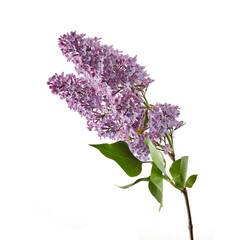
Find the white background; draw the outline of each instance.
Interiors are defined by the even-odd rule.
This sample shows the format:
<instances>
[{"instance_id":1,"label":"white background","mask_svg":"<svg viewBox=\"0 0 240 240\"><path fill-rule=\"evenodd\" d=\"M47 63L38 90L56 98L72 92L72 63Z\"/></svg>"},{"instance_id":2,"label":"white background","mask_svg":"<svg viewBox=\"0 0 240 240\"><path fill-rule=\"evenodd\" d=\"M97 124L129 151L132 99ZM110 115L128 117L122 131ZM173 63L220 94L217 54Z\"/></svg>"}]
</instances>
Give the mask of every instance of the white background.
<instances>
[{"instance_id":1,"label":"white background","mask_svg":"<svg viewBox=\"0 0 240 240\"><path fill-rule=\"evenodd\" d=\"M138 55L138 62L147 67L147 71L155 81L149 88L148 98L151 103L166 102L179 105L181 109L181 118L187 124L176 132L175 144L177 157L189 155L189 174L199 173L199 177L193 189L188 190L193 218L195 240L222 239L240 239L239 176L240 161L239 152L239 128L240 116L239 112L240 42L240 2L228 0L224 1L203 0L151 1L125 1L89 1L41 1L2 1L0 5L0 43L1 91L0 95L1 113L0 136L1 140L0 161L0 239L51 240L73 240L80 239L127 240L188 239L187 215L183 196L166 182L164 186L164 207L158 212L158 204L148 191L146 182L127 190L118 189L114 184L123 185L133 181L112 161L103 157L96 149L91 148L88 144L111 142L107 140L100 140L95 132L87 132L85 120L76 113L68 109L66 103L50 93L46 83L49 77L56 73L70 73L75 71L73 65L68 63L58 47L58 37L72 30L92 36L102 37L102 43L111 45L132 56ZM146 177L150 170L147 166L141 175Z\"/></svg>"}]
</instances>

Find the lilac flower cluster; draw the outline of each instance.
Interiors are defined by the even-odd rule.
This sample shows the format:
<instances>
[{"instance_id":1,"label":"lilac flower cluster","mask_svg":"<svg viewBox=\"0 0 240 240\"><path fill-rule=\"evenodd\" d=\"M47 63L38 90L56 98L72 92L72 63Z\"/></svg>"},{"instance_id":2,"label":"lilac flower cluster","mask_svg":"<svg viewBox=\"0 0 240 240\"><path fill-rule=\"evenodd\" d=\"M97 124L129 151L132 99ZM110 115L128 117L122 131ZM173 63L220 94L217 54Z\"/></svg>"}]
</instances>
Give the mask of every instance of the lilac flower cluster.
<instances>
[{"instance_id":1,"label":"lilac flower cluster","mask_svg":"<svg viewBox=\"0 0 240 240\"><path fill-rule=\"evenodd\" d=\"M72 109L78 112L87 119L87 125L89 130L93 129L97 131L99 137L107 137L114 140L122 140L128 142L131 150L136 157L143 161L148 160L149 148L143 143L146 136L150 138L157 144L164 140L164 134L175 130L184 124L176 120L180 113L178 107L167 104L157 104L151 108L147 103L145 97L146 90L148 86L153 80L149 78L147 73L142 66L138 65L136 61L136 57L132 58L127 55L123 55L120 51L114 50L112 46L101 45L99 38L87 38L84 34L78 35L74 31L59 38L59 45L64 56L66 56L68 61L72 61L79 76L77 77L73 74L55 74L48 80L48 84L53 94L59 95L61 99L65 99L70 109ZM161 148L166 153L172 150L166 143ZM148 117L148 124L143 124L143 116Z\"/></svg>"},{"instance_id":2,"label":"lilac flower cluster","mask_svg":"<svg viewBox=\"0 0 240 240\"><path fill-rule=\"evenodd\" d=\"M184 125L184 121L178 121L177 118L178 118L180 114L180 110L178 106L175 106L170 104L164 103L166 104L161 104L157 103L155 106L151 107L151 111L149 111L149 117L148 115L149 121L148 123L149 127L149 132L151 136L151 138L157 141L158 139L160 142L165 142L166 136L167 133L170 136L172 136L174 131ZM170 147L170 145L165 143L162 147L165 153L173 151Z\"/></svg>"},{"instance_id":3,"label":"lilac flower cluster","mask_svg":"<svg viewBox=\"0 0 240 240\"><path fill-rule=\"evenodd\" d=\"M158 139L162 139L167 135L165 134L172 135L173 131L183 126L184 122L175 119L179 117L180 113L179 107L170 104L164 103L166 104L161 104L157 103L156 105L151 107L151 111L149 111L149 116L148 114L149 121L148 123L149 127L149 131L151 134L152 138Z\"/></svg>"},{"instance_id":4,"label":"lilac flower cluster","mask_svg":"<svg viewBox=\"0 0 240 240\"><path fill-rule=\"evenodd\" d=\"M88 74L92 77L98 76L101 80L101 83L105 82L109 86L111 87L112 91L119 91L119 88L127 86L133 87L136 85L144 85L147 87L153 80L149 78L147 73L144 69L145 67L138 65L136 61L136 57L132 58L127 55L123 55L120 51L114 50L112 46L104 45L100 45L100 38L87 38L84 33L79 35L75 32L71 32L70 34L66 34L59 38L59 46L64 56L66 56L67 60L71 61L75 64L75 68L78 74Z\"/></svg>"},{"instance_id":5,"label":"lilac flower cluster","mask_svg":"<svg viewBox=\"0 0 240 240\"><path fill-rule=\"evenodd\" d=\"M162 104L157 103L156 105L149 107L148 114L148 123L146 128L142 129L141 133L136 134L134 140L130 146L133 150L136 155L141 157L141 159L148 160L149 150L148 152L148 147L144 144L144 140L146 137L150 138L155 145L157 147L161 150L166 154L173 151L173 150L167 142L166 137L166 133L171 137L173 136L173 132L185 124L183 121L178 121L177 119L180 114L180 110L178 106L171 105L166 103Z\"/></svg>"}]
</instances>

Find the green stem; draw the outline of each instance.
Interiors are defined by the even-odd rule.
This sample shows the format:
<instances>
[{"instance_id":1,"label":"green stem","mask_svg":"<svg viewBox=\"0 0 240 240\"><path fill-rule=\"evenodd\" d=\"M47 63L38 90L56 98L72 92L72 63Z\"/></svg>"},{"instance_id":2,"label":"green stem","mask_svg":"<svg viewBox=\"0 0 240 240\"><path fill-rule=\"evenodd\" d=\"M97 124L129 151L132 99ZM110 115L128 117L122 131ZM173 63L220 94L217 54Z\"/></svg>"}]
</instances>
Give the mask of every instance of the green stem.
<instances>
[{"instance_id":1,"label":"green stem","mask_svg":"<svg viewBox=\"0 0 240 240\"><path fill-rule=\"evenodd\" d=\"M170 136L166 133L165 135L167 138L171 148L173 149L171 153L169 153L169 157L171 158L174 163L175 159L175 154L174 150L173 141L172 141Z\"/></svg>"},{"instance_id":2,"label":"green stem","mask_svg":"<svg viewBox=\"0 0 240 240\"><path fill-rule=\"evenodd\" d=\"M174 149L173 142L168 134L167 133L165 134L171 147L173 150L174 153Z\"/></svg>"},{"instance_id":3,"label":"green stem","mask_svg":"<svg viewBox=\"0 0 240 240\"><path fill-rule=\"evenodd\" d=\"M146 98L144 93L142 92L143 99L145 100L145 105L147 108L148 110L149 108L149 104Z\"/></svg>"},{"instance_id":4,"label":"green stem","mask_svg":"<svg viewBox=\"0 0 240 240\"><path fill-rule=\"evenodd\" d=\"M165 175L163 175L163 179L170 183L172 186L179 190L181 190L177 188L174 183L173 180L170 179L169 176Z\"/></svg>"}]
</instances>

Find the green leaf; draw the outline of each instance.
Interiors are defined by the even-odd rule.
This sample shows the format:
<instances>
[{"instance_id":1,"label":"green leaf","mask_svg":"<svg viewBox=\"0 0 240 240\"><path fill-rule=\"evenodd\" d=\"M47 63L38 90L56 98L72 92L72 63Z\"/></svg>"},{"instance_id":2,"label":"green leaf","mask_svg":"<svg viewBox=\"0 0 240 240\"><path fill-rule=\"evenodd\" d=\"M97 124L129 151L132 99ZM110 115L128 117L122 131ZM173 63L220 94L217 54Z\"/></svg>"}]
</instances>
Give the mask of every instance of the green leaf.
<instances>
[{"instance_id":1,"label":"green leaf","mask_svg":"<svg viewBox=\"0 0 240 240\"><path fill-rule=\"evenodd\" d=\"M142 178L138 179L134 182L130 184L123 186L118 186L119 188L126 189L133 186L134 185L142 181L149 181L150 179L150 177L145 177L147 178Z\"/></svg>"},{"instance_id":2,"label":"green leaf","mask_svg":"<svg viewBox=\"0 0 240 240\"><path fill-rule=\"evenodd\" d=\"M143 122L143 126L144 128L147 127L148 121L149 121L148 116L148 112L147 109L144 115Z\"/></svg>"},{"instance_id":3,"label":"green leaf","mask_svg":"<svg viewBox=\"0 0 240 240\"><path fill-rule=\"evenodd\" d=\"M150 192L155 199L160 203L160 206L159 211L160 211L163 205L162 202L162 193L150 180L148 186Z\"/></svg>"},{"instance_id":4,"label":"green leaf","mask_svg":"<svg viewBox=\"0 0 240 240\"><path fill-rule=\"evenodd\" d=\"M184 184L181 179L180 173L180 169L181 159L174 161L171 166L169 170L171 175L172 176L175 183L175 186L180 189L184 189Z\"/></svg>"},{"instance_id":5,"label":"green leaf","mask_svg":"<svg viewBox=\"0 0 240 240\"><path fill-rule=\"evenodd\" d=\"M195 182L197 178L198 175L196 173L195 175L191 175L187 180L185 186L189 188L191 188Z\"/></svg>"},{"instance_id":6,"label":"green leaf","mask_svg":"<svg viewBox=\"0 0 240 240\"><path fill-rule=\"evenodd\" d=\"M142 169L142 162L135 157L131 152L129 148L127 143L123 141L119 141L112 144L90 144L90 146L97 148L104 156L113 160L125 171L128 176L133 177L137 176L141 173Z\"/></svg>"},{"instance_id":7,"label":"green leaf","mask_svg":"<svg viewBox=\"0 0 240 240\"><path fill-rule=\"evenodd\" d=\"M152 166L150 178L151 182L154 184L162 191L163 187L163 180L162 173L157 167L154 163Z\"/></svg>"},{"instance_id":8,"label":"green leaf","mask_svg":"<svg viewBox=\"0 0 240 240\"><path fill-rule=\"evenodd\" d=\"M155 147L152 142L149 138L146 138L144 141L144 142L149 148L151 155L151 157L156 166L166 175L167 175L165 168L165 160L162 153L158 150Z\"/></svg>"},{"instance_id":9,"label":"green leaf","mask_svg":"<svg viewBox=\"0 0 240 240\"><path fill-rule=\"evenodd\" d=\"M185 184L187 172L188 162L188 156L185 156L181 158L180 171L180 175L182 182L183 183Z\"/></svg>"},{"instance_id":10,"label":"green leaf","mask_svg":"<svg viewBox=\"0 0 240 240\"><path fill-rule=\"evenodd\" d=\"M156 199L160 204L160 210L162 206L163 186L163 176L161 170L154 164L152 164L151 174L150 176L149 189L151 193ZM154 186L151 185L153 184Z\"/></svg>"},{"instance_id":11,"label":"green leaf","mask_svg":"<svg viewBox=\"0 0 240 240\"><path fill-rule=\"evenodd\" d=\"M187 170L188 162L188 158L189 157L185 156L178 160L177 160L174 162L173 163L169 170L171 175L172 175L174 181L177 188L182 189L186 188L185 187L185 185Z\"/></svg>"}]
</instances>

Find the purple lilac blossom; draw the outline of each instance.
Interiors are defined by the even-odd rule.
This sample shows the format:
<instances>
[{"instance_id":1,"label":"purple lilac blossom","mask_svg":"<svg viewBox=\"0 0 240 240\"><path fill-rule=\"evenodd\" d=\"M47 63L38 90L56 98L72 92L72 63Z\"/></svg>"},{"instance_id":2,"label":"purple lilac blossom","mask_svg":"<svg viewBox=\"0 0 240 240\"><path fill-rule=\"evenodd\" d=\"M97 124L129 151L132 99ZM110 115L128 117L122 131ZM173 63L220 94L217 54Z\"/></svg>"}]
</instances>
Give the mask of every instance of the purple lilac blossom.
<instances>
[{"instance_id":1,"label":"purple lilac blossom","mask_svg":"<svg viewBox=\"0 0 240 240\"><path fill-rule=\"evenodd\" d=\"M152 137L158 139L163 140L166 134L169 134L184 125L184 121L179 121L175 118L178 118L180 114L180 110L178 106L175 106L170 104L164 103L166 104L161 104L157 103L157 104L151 107L151 109L148 114L149 122L148 121L149 128L149 132L150 132Z\"/></svg>"},{"instance_id":2,"label":"purple lilac blossom","mask_svg":"<svg viewBox=\"0 0 240 240\"><path fill-rule=\"evenodd\" d=\"M79 76L78 78L73 74L56 74L49 79L48 84L53 93L59 95L61 99L65 99L68 104L69 108L79 112L83 116L87 119L87 125L89 130L93 129L97 131L99 137L107 137L114 140L119 140L128 141L129 137L131 138L130 146L134 141L136 136L138 137L135 132L140 128L143 128L142 119L146 110L141 96L141 92L146 89L153 80L149 78L147 73L142 66L138 65L136 61L136 57L132 58L127 55L123 55L120 51L114 50L112 46L100 45L100 39L96 38L85 38L84 34L78 35L74 31L59 38L59 45L63 54L67 57L68 61L72 61Z\"/></svg>"},{"instance_id":3,"label":"purple lilac blossom","mask_svg":"<svg viewBox=\"0 0 240 240\"><path fill-rule=\"evenodd\" d=\"M79 76L77 77L73 74L56 74L49 78L48 84L53 94L59 95L61 99L65 99L70 109L77 111L80 115L85 117L87 121L87 126L90 131L93 129L97 131L99 137L108 138L115 140L122 140L128 142L130 149L135 156L142 161L148 160L149 151L148 147L144 144L144 140L147 136L155 143L161 142L164 138L164 134L181 127L183 123L176 120L180 113L178 107L167 104L157 104L149 109L148 114L149 121L148 126L144 128L143 123L143 118L147 110L142 97L142 94L153 80L149 78L147 73L142 66L138 65L136 61L136 57L132 58L127 55L123 55L120 51L114 50L112 46L100 45L100 38L86 38L84 34L78 35L74 31L59 38L59 46L64 56L66 56L68 61L72 61ZM165 153L171 151L171 148L166 145L163 149Z\"/></svg>"},{"instance_id":4,"label":"purple lilac blossom","mask_svg":"<svg viewBox=\"0 0 240 240\"><path fill-rule=\"evenodd\" d=\"M135 134L135 141L130 145L130 149L145 160L149 160L148 155L149 154L148 147L143 143L145 138L146 137L150 138L153 144L157 145L162 148L162 149L166 155L173 150L170 145L165 143L166 133L172 135L173 132L185 124L183 121L179 121L175 118L178 118L180 114L180 110L178 106L171 105L166 103L162 104L157 103L157 104L151 107L148 112L148 125L143 133L144 134Z\"/></svg>"},{"instance_id":5,"label":"purple lilac blossom","mask_svg":"<svg viewBox=\"0 0 240 240\"><path fill-rule=\"evenodd\" d=\"M106 82L110 86L113 91L119 91L120 88L125 86L132 87L136 85L144 85L147 87L153 80L149 78L147 73L144 69L146 68L136 63L137 60L136 57L132 58L127 55L123 55L121 51L113 49L113 46L103 45L100 44L100 38L89 38L85 37L85 34L76 34L76 32L72 32L64 35L59 38L59 46L63 54L67 59L68 61L72 61L75 65L75 68L78 74L88 74L93 77L98 76L101 78L101 82Z\"/></svg>"},{"instance_id":6,"label":"purple lilac blossom","mask_svg":"<svg viewBox=\"0 0 240 240\"><path fill-rule=\"evenodd\" d=\"M167 144L162 147L164 151L164 154L168 154L168 153L173 151L173 149L169 146L171 145Z\"/></svg>"}]
</instances>

